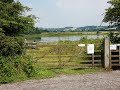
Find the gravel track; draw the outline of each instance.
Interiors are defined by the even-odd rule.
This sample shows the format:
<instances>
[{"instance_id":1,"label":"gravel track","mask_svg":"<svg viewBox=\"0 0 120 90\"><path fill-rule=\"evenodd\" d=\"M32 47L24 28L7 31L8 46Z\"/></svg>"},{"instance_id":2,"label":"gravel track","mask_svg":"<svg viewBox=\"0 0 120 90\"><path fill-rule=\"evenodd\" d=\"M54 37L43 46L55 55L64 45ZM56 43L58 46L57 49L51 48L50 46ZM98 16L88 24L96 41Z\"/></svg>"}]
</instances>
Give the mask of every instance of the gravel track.
<instances>
[{"instance_id":1,"label":"gravel track","mask_svg":"<svg viewBox=\"0 0 120 90\"><path fill-rule=\"evenodd\" d=\"M0 90L120 90L120 71L119 70L115 71L103 72L87 74L79 75L62 75L58 77L46 79L38 80L30 80L16 83L0 85Z\"/></svg>"}]
</instances>

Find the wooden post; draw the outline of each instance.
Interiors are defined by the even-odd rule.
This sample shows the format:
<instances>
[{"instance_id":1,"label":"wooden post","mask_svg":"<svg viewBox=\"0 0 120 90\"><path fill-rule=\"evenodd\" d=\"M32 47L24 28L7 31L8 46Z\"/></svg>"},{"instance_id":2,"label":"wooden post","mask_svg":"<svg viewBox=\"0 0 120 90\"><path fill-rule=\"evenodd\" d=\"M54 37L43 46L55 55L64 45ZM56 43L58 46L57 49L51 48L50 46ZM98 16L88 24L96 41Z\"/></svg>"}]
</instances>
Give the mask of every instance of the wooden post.
<instances>
[{"instance_id":1,"label":"wooden post","mask_svg":"<svg viewBox=\"0 0 120 90\"><path fill-rule=\"evenodd\" d=\"M58 66L62 67L61 66L61 48L58 44Z\"/></svg>"},{"instance_id":2,"label":"wooden post","mask_svg":"<svg viewBox=\"0 0 120 90\"><path fill-rule=\"evenodd\" d=\"M119 47L119 67L120 65L120 45Z\"/></svg>"},{"instance_id":3,"label":"wooden post","mask_svg":"<svg viewBox=\"0 0 120 90\"><path fill-rule=\"evenodd\" d=\"M110 64L109 62L110 66L109 64L110 69L112 66L112 51L110 50L109 55L110 59L109 57Z\"/></svg>"},{"instance_id":4,"label":"wooden post","mask_svg":"<svg viewBox=\"0 0 120 90\"><path fill-rule=\"evenodd\" d=\"M94 54L92 54L92 65L94 68Z\"/></svg>"},{"instance_id":5,"label":"wooden post","mask_svg":"<svg viewBox=\"0 0 120 90\"><path fill-rule=\"evenodd\" d=\"M104 41L104 68L106 69L110 69L111 67L110 62L111 64L110 57L110 43L109 38L105 38Z\"/></svg>"}]
</instances>

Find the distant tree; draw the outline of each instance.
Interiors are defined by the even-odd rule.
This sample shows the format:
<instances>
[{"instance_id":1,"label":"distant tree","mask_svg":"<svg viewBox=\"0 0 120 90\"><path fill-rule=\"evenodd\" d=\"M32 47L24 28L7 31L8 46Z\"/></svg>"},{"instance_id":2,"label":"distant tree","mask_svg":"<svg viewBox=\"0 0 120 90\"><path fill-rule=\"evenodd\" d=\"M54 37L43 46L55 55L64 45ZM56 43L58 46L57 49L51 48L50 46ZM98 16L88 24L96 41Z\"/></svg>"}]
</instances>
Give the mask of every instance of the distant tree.
<instances>
[{"instance_id":1,"label":"distant tree","mask_svg":"<svg viewBox=\"0 0 120 90\"><path fill-rule=\"evenodd\" d=\"M43 29L38 27L35 28L35 33L40 34L43 32Z\"/></svg>"},{"instance_id":2,"label":"distant tree","mask_svg":"<svg viewBox=\"0 0 120 90\"><path fill-rule=\"evenodd\" d=\"M33 28L29 28L20 34L41 34L43 32L43 28L35 27Z\"/></svg>"},{"instance_id":3,"label":"distant tree","mask_svg":"<svg viewBox=\"0 0 120 90\"><path fill-rule=\"evenodd\" d=\"M43 32L51 32L47 29L44 29Z\"/></svg>"}]
</instances>

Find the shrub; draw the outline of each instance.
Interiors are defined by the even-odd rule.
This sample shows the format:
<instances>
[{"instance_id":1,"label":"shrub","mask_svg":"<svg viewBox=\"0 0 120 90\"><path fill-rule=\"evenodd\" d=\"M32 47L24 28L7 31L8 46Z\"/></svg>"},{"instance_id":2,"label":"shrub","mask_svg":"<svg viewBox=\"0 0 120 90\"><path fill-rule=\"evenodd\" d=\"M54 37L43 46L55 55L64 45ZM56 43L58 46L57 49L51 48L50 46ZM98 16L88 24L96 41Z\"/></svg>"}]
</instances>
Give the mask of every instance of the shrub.
<instances>
[{"instance_id":1,"label":"shrub","mask_svg":"<svg viewBox=\"0 0 120 90\"><path fill-rule=\"evenodd\" d=\"M32 62L31 57L25 55L25 51L24 44L23 40L21 38L15 37L5 36L4 34L0 33L0 83L5 83L13 81L18 79L21 78L31 77L34 71L33 63Z\"/></svg>"},{"instance_id":2,"label":"shrub","mask_svg":"<svg viewBox=\"0 0 120 90\"><path fill-rule=\"evenodd\" d=\"M27 56L20 57L22 58L21 61L22 59L21 63L22 69L25 73L27 77L29 77L33 76L34 72L34 65L33 67L34 64L31 57Z\"/></svg>"},{"instance_id":3,"label":"shrub","mask_svg":"<svg viewBox=\"0 0 120 90\"><path fill-rule=\"evenodd\" d=\"M3 56L11 56L22 55L24 51L24 43L22 39L14 37L4 36L4 35L0 37L0 55Z\"/></svg>"},{"instance_id":4,"label":"shrub","mask_svg":"<svg viewBox=\"0 0 120 90\"><path fill-rule=\"evenodd\" d=\"M0 57L0 83L6 83L11 81L14 79L12 77L16 75L16 73L15 70L16 72L15 67L12 66L14 66L12 62L11 63L11 59L7 57L7 58Z\"/></svg>"},{"instance_id":5,"label":"shrub","mask_svg":"<svg viewBox=\"0 0 120 90\"><path fill-rule=\"evenodd\" d=\"M24 78L31 77L33 75L34 71L34 69L32 61L30 57L26 56L19 56L13 57L15 58L8 56L10 57L0 57L0 69L1 67L0 72L0 83L7 83L15 80L19 80L19 78Z\"/></svg>"},{"instance_id":6,"label":"shrub","mask_svg":"<svg viewBox=\"0 0 120 90\"><path fill-rule=\"evenodd\" d=\"M113 33L115 32L110 32L108 36L110 39L111 43L120 43L120 37L118 33L116 34Z\"/></svg>"}]
</instances>

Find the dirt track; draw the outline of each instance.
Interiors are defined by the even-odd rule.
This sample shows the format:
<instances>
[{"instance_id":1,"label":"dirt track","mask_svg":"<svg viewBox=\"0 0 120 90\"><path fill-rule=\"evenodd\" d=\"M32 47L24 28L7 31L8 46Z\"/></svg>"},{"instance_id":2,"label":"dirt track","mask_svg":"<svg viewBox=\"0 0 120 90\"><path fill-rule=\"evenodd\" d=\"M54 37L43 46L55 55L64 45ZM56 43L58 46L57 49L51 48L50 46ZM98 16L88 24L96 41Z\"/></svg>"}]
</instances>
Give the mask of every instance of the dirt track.
<instances>
[{"instance_id":1,"label":"dirt track","mask_svg":"<svg viewBox=\"0 0 120 90\"><path fill-rule=\"evenodd\" d=\"M120 90L120 71L112 71L108 72L105 72L95 73L80 75L64 75L57 77L48 79L38 80L32 80L20 82L12 84L1 85L0 88L0 90Z\"/></svg>"}]
</instances>

